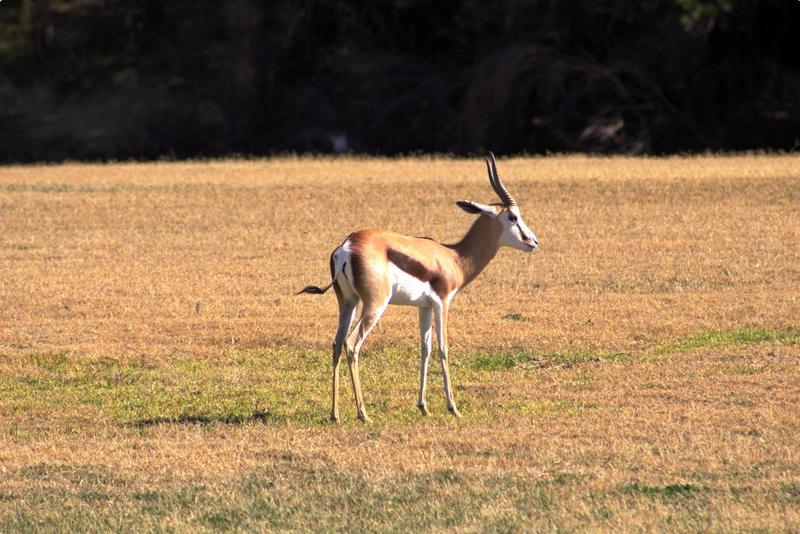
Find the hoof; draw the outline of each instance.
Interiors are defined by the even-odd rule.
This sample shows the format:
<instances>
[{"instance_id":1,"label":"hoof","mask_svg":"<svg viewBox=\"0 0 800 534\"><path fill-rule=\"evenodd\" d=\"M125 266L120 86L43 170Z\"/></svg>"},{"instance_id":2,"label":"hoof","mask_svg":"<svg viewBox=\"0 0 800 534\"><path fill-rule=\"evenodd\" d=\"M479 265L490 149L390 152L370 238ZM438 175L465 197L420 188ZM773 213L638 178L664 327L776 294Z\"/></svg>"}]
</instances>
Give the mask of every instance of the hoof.
<instances>
[{"instance_id":1,"label":"hoof","mask_svg":"<svg viewBox=\"0 0 800 534\"><path fill-rule=\"evenodd\" d=\"M359 413L357 416L359 420L360 420L365 423L370 423L371 421L369 417L368 417L366 413Z\"/></svg>"},{"instance_id":2,"label":"hoof","mask_svg":"<svg viewBox=\"0 0 800 534\"><path fill-rule=\"evenodd\" d=\"M339 423L339 414L337 413L331 413L330 417L330 421L334 423Z\"/></svg>"},{"instance_id":3,"label":"hoof","mask_svg":"<svg viewBox=\"0 0 800 534\"><path fill-rule=\"evenodd\" d=\"M448 407L448 411L454 416L458 418L462 417L462 416L455 406L451 406L453 407Z\"/></svg>"},{"instance_id":4,"label":"hoof","mask_svg":"<svg viewBox=\"0 0 800 534\"><path fill-rule=\"evenodd\" d=\"M423 416L429 416L430 414L426 404L420 404L419 403L418 408Z\"/></svg>"}]
</instances>

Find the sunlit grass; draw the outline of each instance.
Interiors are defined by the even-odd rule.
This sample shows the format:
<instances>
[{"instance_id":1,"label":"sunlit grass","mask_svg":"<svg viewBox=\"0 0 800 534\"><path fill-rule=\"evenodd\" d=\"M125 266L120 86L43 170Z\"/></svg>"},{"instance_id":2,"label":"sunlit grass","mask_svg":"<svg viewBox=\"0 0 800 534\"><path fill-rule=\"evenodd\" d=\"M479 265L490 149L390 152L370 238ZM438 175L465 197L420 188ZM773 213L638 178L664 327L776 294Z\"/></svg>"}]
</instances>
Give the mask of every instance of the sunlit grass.
<instances>
[{"instance_id":1,"label":"sunlit grass","mask_svg":"<svg viewBox=\"0 0 800 534\"><path fill-rule=\"evenodd\" d=\"M665 341L652 349L654 353L665 353L687 351L702 349L713 349L746 344L774 342L786 345L793 345L800 341L800 331L790 330L769 330L754 328L741 328L730 331L706 332L677 339Z\"/></svg>"},{"instance_id":2,"label":"sunlit grass","mask_svg":"<svg viewBox=\"0 0 800 534\"><path fill-rule=\"evenodd\" d=\"M761 490L750 486L704 485L680 482L657 485L633 481L605 488L591 475L560 471L544 477L493 475L478 478L449 469L436 470L421 476L401 476L388 481L376 481L356 473L315 472L289 456L234 480L225 480L223 486L187 485L167 489L147 487L109 479L107 473L87 468L66 469L42 464L22 475L33 484L45 477L66 477L69 482L65 487L38 495L39 511L25 504L30 490L4 496L6 507L13 510L0 518L2 531L65 531L189 529L236 530L288 529L314 530L325 524L326 530L413 531L422 529L473 528L508 530L547 530L558 526L574 528L594 524L625 526L627 510L656 511L644 525L661 530L680 525L682 530L704 530L714 526L712 515L698 512L728 498L741 502L745 509L757 506L748 504ZM565 515L561 509L590 501L593 506ZM768 489L775 492L786 491L786 485ZM66 500L72 504L66 511L59 506Z\"/></svg>"},{"instance_id":3,"label":"sunlit grass","mask_svg":"<svg viewBox=\"0 0 800 534\"><path fill-rule=\"evenodd\" d=\"M360 355L361 379L371 424L357 422L346 359L341 364L340 425L329 423L332 342L337 310L333 295L294 297L303 285L327 283L329 253L352 230L374 226L450 242L460 238L472 219L452 205L455 199L494 200L480 160L443 158L279 158L267 160L0 167L0 531L451 531L522 532L553 531L792 532L800 529L800 473L797 462L800 350L797 243L800 220L800 166L796 155L659 158L545 157L500 160L501 171L542 245L533 255L502 249L485 272L454 299L449 319L451 374L460 420L446 412L437 354L431 358L427 398L432 415L424 418L417 408L419 362L416 310L391 306Z\"/></svg>"},{"instance_id":4,"label":"sunlit grass","mask_svg":"<svg viewBox=\"0 0 800 534\"><path fill-rule=\"evenodd\" d=\"M329 382L320 379L331 374L329 353L320 351L237 349L227 349L221 358L181 358L168 362L155 363L107 358L74 359L65 351L52 353L30 350L24 355L4 357L14 368L14 375L0 375L0 387L4 393L3 408L10 414L46 413L59 409L79 407L88 408L118 424L142 427L167 423L222 424L244 424L252 422L283 425L319 425L328 423ZM487 387L509 380L502 374L515 371L532 372L624 362L647 361L650 353L667 354L702 348L736 347L756 343L794 344L800 336L797 332L738 329L730 332L704 333L680 339L664 341L637 353L582 352L557 354L538 354L534 352L471 352L459 355L453 363L462 410L474 419L490 418L490 412L470 395L471 383ZM418 375L416 347L367 350L361 361L362 374L375 423L379 425L410 424L419 420L415 399ZM514 408L521 413L546 416L580 412L581 408L568 402L550 399L538 399ZM437 359L432 356L429 380L429 396L435 411L446 414L439 393L439 372ZM734 362L722 371L733 376L758 373L764 366ZM345 361L341 368L342 404L346 406L350 401L347 365ZM586 374L575 377L577 381L591 382Z\"/></svg>"}]
</instances>

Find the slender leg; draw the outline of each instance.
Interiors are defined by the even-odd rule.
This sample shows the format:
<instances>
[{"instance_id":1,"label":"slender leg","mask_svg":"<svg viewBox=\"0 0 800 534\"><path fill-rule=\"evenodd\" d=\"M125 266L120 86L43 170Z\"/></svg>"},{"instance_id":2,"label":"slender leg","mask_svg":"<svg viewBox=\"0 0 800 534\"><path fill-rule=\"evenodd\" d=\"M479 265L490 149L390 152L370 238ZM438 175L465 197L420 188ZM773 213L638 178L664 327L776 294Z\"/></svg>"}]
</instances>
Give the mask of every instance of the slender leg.
<instances>
[{"instance_id":1,"label":"slender leg","mask_svg":"<svg viewBox=\"0 0 800 534\"><path fill-rule=\"evenodd\" d=\"M385 311L388 304L388 298L387 301L376 307L365 302L359 322L347 338L346 343L348 351L348 361L357 409L357 417L364 422L369 422L361 389L358 366L358 358L363 344L367 337L379 320L382 315Z\"/></svg>"},{"instance_id":2,"label":"slender leg","mask_svg":"<svg viewBox=\"0 0 800 534\"><path fill-rule=\"evenodd\" d=\"M340 299L339 314L339 325L333 345L333 353L332 357L333 369L332 399L331 420L335 422L339 420L338 402L339 390L339 368L341 352L347 334L354 317L357 306L357 302L347 302Z\"/></svg>"},{"instance_id":3,"label":"slender leg","mask_svg":"<svg viewBox=\"0 0 800 534\"><path fill-rule=\"evenodd\" d=\"M428 409L426 402L426 384L429 358L432 347L432 308L419 308L420 353L420 380L418 404L419 409L424 416L430 415Z\"/></svg>"},{"instance_id":4,"label":"slender leg","mask_svg":"<svg viewBox=\"0 0 800 534\"><path fill-rule=\"evenodd\" d=\"M445 398L448 410L456 417L462 417L457 408L453 396L450 382L449 369L447 358L447 328L446 324L447 320L447 304L443 303L434 306L434 311L436 319L436 330L442 374Z\"/></svg>"}]
</instances>

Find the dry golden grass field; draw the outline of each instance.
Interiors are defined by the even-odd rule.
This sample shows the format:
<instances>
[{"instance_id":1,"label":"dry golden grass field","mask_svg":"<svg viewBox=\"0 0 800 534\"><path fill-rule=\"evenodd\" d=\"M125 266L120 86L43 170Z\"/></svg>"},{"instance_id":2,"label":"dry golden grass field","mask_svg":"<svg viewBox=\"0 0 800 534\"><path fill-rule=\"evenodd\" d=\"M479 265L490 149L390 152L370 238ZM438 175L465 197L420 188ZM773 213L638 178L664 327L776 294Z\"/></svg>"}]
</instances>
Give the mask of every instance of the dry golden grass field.
<instances>
[{"instance_id":1,"label":"dry golden grass field","mask_svg":"<svg viewBox=\"0 0 800 534\"><path fill-rule=\"evenodd\" d=\"M0 167L0 531L198 531L347 530L370 531L800 531L800 156L743 155L726 157L614 158L579 157L501 158L498 168L542 245L532 256L504 248L481 276L455 299L449 320L451 369L462 420L446 414L436 358L431 365L428 419L417 412L417 313L412 307L391 307L364 347L361 376L371 424L358 423L344 364L341 425L329 424L330 352L337 312L334 294L293 296L305 284L328 284L328 254L353 230L375 226L452 243L473 221L453 204L456 199L494 201L481 160L285 158L253 161Z\"/></svg>"}]
</instances>

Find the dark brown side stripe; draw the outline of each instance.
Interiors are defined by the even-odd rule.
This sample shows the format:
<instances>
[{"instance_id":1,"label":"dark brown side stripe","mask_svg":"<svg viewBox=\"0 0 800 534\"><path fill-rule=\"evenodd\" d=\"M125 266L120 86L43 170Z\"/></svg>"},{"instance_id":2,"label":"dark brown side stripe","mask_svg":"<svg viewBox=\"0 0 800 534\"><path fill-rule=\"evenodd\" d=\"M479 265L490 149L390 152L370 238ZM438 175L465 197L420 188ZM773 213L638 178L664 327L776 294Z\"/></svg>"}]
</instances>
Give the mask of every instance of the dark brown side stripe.
<instances>
[{"instance_id":1,"label":"dark brown side stripe","mask_svg":"<svg viewBox=\"0 0 800 534\"><path fill-rule=\"evenodd\" d=\"M389 248L387 251L387 259L400 269L421 281L430 283L433 290L442 298L447 295L450 289L444 277L438 273L429 270L421 263L415 259L399 251Z\"/></svg>"}]
</instances>

